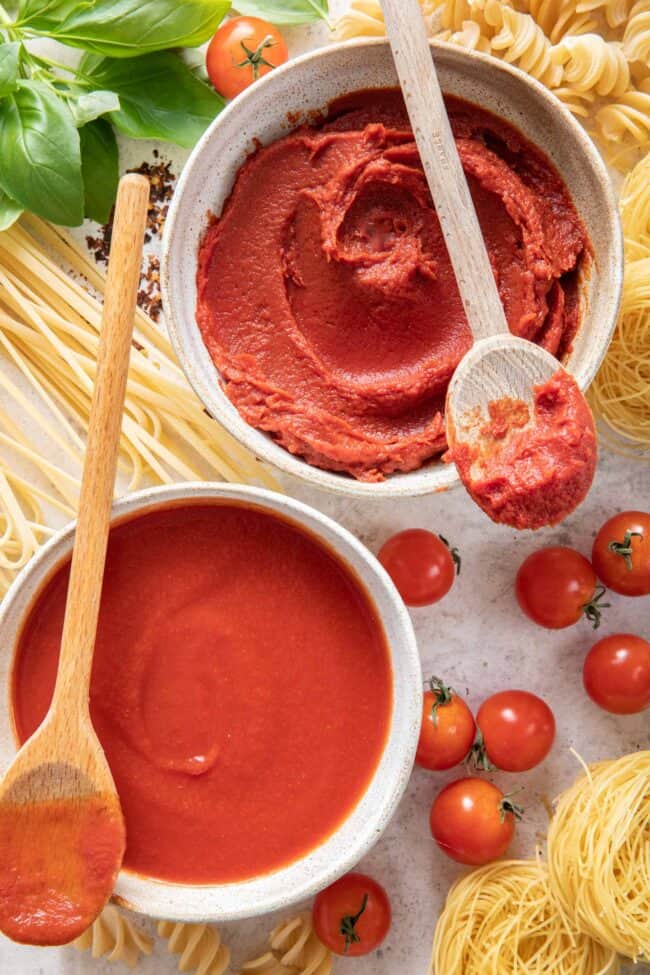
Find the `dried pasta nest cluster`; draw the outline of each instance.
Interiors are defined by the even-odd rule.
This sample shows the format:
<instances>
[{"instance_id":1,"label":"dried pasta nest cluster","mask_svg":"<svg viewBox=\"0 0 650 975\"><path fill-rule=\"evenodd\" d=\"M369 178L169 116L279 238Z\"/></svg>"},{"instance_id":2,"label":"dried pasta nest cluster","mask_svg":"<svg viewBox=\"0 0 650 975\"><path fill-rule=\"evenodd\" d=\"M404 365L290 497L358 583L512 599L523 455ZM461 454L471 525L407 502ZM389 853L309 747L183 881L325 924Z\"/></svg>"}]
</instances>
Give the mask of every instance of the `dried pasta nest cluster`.
<instances>
[{"instance_id":1,"label":"dried pasta nest cluster","mask_svg":"<svg viewBox=\"0 0 650 975\"><path fill-rule=\"evenodd\" d=\"M618 975L623 960L650 961L650 750L590 766L558 800L548 833L548 865L540 859L496 862L469 873L454 884L436 926L432 962L432 975Z\"/></svg>"},{"instance_id":2,"label":"dried pasta nest cluster","mask_svg":"<svg viewBox=\"0 0 650 975\"><path fill-rule=\"evenodd\" d=\"M572 113L582 120L599 144L609 162L624 171L640 153L650 150L650 0L469 0L420 0L431 36L497 57L518 67L550 88ZM341 39L362 36L381 36L385 33L379 0L352 0L350 7L334 26L334 38Z\"/></svg>"}]
</instances>

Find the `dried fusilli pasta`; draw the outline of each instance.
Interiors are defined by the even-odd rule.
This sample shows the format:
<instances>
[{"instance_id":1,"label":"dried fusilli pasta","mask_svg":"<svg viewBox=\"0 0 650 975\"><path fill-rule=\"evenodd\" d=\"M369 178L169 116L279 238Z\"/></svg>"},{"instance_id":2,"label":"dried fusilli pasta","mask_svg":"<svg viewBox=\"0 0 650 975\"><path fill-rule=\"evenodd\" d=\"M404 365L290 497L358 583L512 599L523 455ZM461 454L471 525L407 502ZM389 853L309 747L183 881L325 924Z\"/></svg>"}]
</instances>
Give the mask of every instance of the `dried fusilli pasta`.
<instances>
[{"instance_id":1,"label":"dried fusilli pasta","mask_svg":"<svg viewBox=\"0 0 650 975\"><path fill-rule=\"evenodd\" d=\"M585 7L575 0L517 0L515 6L523 12L530 14L546 35L553 42L559 41L565 34L580 34L594 30L597 26L597 20L591 13L589 7Z\"/></svg>"},{"instance_id":2,"label":"dried fusilli pasta","mask_svg":"<svg viewBox=\"0 0 650 975\"><path fill-rule=\"evenodd\" d=\"M242 966L240 975L330 975L333 965L332 954L322 943L314 931L310 911L305 911L283 922L273 929L269 937L270 950Z\"/></svg>"},{"instance_id":3,"label":"dried fusilli pasta","mask_svg":"<svg viewBox=\"0 0 650 975\"><path fill-rule=\"evenodd\" d=\"M142 954L151 955L153 940L137 928L113 905L107 905L94 923L78 938L72 943L77 950L90 950L91 958L105 957L108 961L123 962L131 968L136 966Z\"/></svg>"},{"instance_id":4,"label":"dried fusilli pasta","mask_svg":"<svg viewBox=\"0 0 650 975\"><path fill-rule=\"evenodd\" d=\"M640 61L646 66L650 65L650 0L637 0L630 12L623 38L623 49L629 61Z\"/></svg>"},{"instance_id":5,"label":"dried fusilli pasta","mask_svg":"<svg viewBox=\"0 0 650 975\"><path fill-rule=\"evenodd\" d=\"M562 77L562 68L553 62L551 56L551 43L534 19L528 14L522 13L497 0L485 0L483 13L486 23L496 31L490 42L491 51L507 62L517 66L528 74L550 87L558 86Z\"/></svg>"},{"instance_id":6,"label":"dried fusilli pasta","mask_svg":"<svg viewBox=\"0 0 650 975\"><path fill-rule=\"evenodd\" d=\"M222 941L216 928L203 924L187 924L168 921L160 921L157 926L158 933L168 941L168 949L170 953L179 955L178 970L184 973L192 972L196 975L224 975L230 963L230 950Z\"/></svg>"},{"instance_id":7,"label":"dried fusilli pasta","mask_svg":"<svg viewBox=\"0 0 650 975\"><path fill-rule=\"evenodd\" d=\"M385 27L381 8L379 0L352 0L347 10L338 20L334 26L332 37L336 40L346 40L361 36L370 37L380 37L385 36ZM437 14L440 0L420 0L427 27L428 33L433 33L438 29L440 18Z\"/></svg>"},{"instance_id":8,"label":"dried fusilli pasta","mask_svg":"<svg viewBox=\"0 0 650 975\"><path fill-rule=\"evenodd\" d=\"M612 30L621 27L625 22L628 16L633 0L579 0L576 9L580 13L600 11L604 14L607 24Z\"/></svg>"},{"instance_id":9,"label":"dried fusilli pasta","mask_svg":"<svg viewBox=\"0 0 650 975\"><path fill-rule=\"evenodd\" d=\"M645 147L650 139L650 83L646 81L641 83L638 90L630 90L624 93L616 102L605 106L596 113L596 125L601 136L604 140L619 143L624 141L633 143L641 147Z\"/></svg>"},{"instance_id":10,"label":"dried fusilli pasta","mask_svg":"<svg viewBox=\"0 0 650 975\"><path fill-rule=\"evenodd\" d=\"M630 82L630 71L627 59L620 43L607 41L599 35L592 33L579 36L568 36L551 49L551 57L555 64L561 65L563 70L562 82L567 88L579 93L594 91L599 96L620 96L628 89Z\"/></svg>"}]
</instances>

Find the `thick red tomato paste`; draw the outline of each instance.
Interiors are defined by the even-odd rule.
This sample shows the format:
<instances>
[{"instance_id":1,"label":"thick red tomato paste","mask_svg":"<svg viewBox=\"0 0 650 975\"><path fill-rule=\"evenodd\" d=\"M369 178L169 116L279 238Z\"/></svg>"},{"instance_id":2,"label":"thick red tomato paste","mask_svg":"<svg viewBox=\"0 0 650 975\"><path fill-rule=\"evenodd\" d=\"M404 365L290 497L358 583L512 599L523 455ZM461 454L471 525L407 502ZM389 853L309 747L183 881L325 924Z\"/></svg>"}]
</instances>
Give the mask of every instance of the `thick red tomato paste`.
<instances>
[{"instance_id":1,"label":"thick red tomato paste","mask_svg":"<svg viewBox=\"0 0 650 975\"><path fill-rule=\"evenodd\" d=\"M392 673L383 628L366 594L347 568L313 536L256 508L225 504L198 504L157 511L120 524L111 531L91 686L91 715L117 784L127 827L126 868L170 881L203 883L237 881L274 870L298 858L325 840L355 806L375 771L385 744L392 706ZM35 603L20 639L14 671L13 698L17 731L21 741L34 731L47 711L54 684L68 576L67 566L57 572Z\"/></svg>"},{"instance_id":2,"label":"thick red tomato paste","mask_svg":"<svg viewBox=\"0 0 650 975\"><path fill-rule=\"evenodd\" d=\"M285 448L317 466L347 472L362 480L379 480L394 471L411 471L445 450L443 407L448 380L472 341L450 263L399 91L378 90L349 96L332 106L328 117L258 150L240 170L224 212L207 230L199 252L197 318L206 345L222 376L226 393L248 423L270 433ZM547 158L506 122L468 103L448 97L448 109L511 331L544 346L561 359L570 347L578 325L577 272L587 250L585 231L563 183Z\"/></svg>"},{"instance_id":3,"label":"thick red tomato paste","mask_svg":"<svg viewBox=\"0 0 650 975\"><path fill-rule=\"evenodd\" d=\"M597 442L593 416L575 380L563 368L547 382L535 387L532 414L526 402L506 397L488 404L489 420L480 431L480 436L471 444L461 442L453 447L452 454L463 483L475 501L493 520L521 529L535 529L560 522L582 502L592 484L597 462Z\"/></svg>"},{"instance_id":4,"label":"thick red tomato paste","mask_svg":"<svg viewBox=\"0 0 650 975\"><path fill-rule=\"evenodd\" d=\"M0 929L15 941L39 945L55 945L68 943L80 935L93 921L112 892L124 850L124 824L119 816L102 796L91 794L85 797L53 799L36 803L4 803L0 808Z\"/></svg>"}]
</instances>

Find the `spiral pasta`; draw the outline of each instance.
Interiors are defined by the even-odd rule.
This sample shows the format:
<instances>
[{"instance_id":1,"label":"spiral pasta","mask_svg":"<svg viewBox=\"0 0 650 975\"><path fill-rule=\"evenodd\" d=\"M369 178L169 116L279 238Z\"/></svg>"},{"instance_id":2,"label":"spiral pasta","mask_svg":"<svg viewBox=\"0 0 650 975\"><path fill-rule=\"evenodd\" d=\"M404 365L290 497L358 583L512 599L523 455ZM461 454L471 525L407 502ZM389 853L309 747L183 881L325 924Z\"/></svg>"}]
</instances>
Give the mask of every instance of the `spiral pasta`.
<instances>
[{"instance_id":1,"label":"spiral pasta","mask_svg":"<svg viewBox=\"0 0 650 975\"><path fill-rule=\"evenodd\" d=\"M650 960L650 751L640 751L615 760L601 762L589 767L559 799L548 833L549 876L552 894L567 922L608 948L634 960Z\"/></svg>"},{"instance_id":2,"label":"spiral pasta","mask_svg":"<svg viewBox=\"0 0 650 975\"><path fill-rule=\"evenodd\" d=\"M650 0L637 0L629 14L623 37L623 49L627 58L632 61L640 61L646 66L650 65Z\"/></svg>"},{"instance_id":3,"label":"spiral pasta","mask_svg":"<svg viewBox=\"0 0 650 975\"><path fill-rule=\"evenodd\" d=\"M342 41L362 36L371 37L383 37L386 32L381 8L379 0L352 0L347 10L335 23L332 34L333 39ZM437 15L440 0L419 0L429 33L433 33L439 22Z\"/></svg>"},{"instance_id":4,"label":"spiral pasta","mask_svg":"<svg viewBox=\"0 0 650 975\"><path fill-rule=\"evenodd\" d=\"M626 141L644 149L650 142L650 79L641 83L638 90L630 90L626 92L614 103L605 106L596 113L595 120L598 132L603 140L618 143Z\"/></svg>"},{"instance_id":5,"label":"spiral pasta","mask_svg":"<svg viewBox=\"0 0 650 975\"><path fill-rule=\"evenodd\" d=\"M597 19L591 14L591 8L576 0L518 0L515 6L523 12L530 14L546 35L553 42L559 41L565 34L580 34L594 30L597 26Z\"/></svg>"},{"instance_id":6,"label":"spiral pasta","mask_svg":"<svg viewBox=\"0 0 650 975\"><path fill-rule=\"evenodd\" d=\"M72 944L78 950L89 950L93 959L102 957L111 962L122 962L132 969L136 966L142 954L151 955L153 944L152 939L138 929L113 905L107 905L93 924L78 938Z\"/></svg>"},{"instance_id":7,"label":"spiral pasta","mask_svg":"<svg viewBox=\"0 0 650 975\"><path fill-rule=\"evenodd\" d=\"M333 965L332 954L322 943L314 931L310 911L305 911L281 923L273 929L269 937L269 951L242 965L240 975L330 975Z\"/></svg>"},{"instance_id":8,"label":"spiral pasta","mask_svg":"<svg viewBox=\"0 0 650 975\"><path fill-rule=\"evenodd\" d=\"M490 42L490 50L507 62L515 65L536 79L551 87L558 86L562 76L562 68L553 62L551 55L551 43L534 19L528 14L519 12L497 0L484 0L484 15L486 23L496 31Z\"/></svg>"},{"instance_id":9,"label":"spiral pasta","mask_svg":"<svg viewBox=\"0 0 650 975\"><path fill-rule=\"evenodd\" d=\"M460 878L451 888L435 929L431 969L432 975L566 975L617 975L619 966L616 955L570 927L553 902L548 885L548 869L543 862L510 860L489 864Z\"/></svg>"},{"instance_id":10,"label":"spiral pasta","mask_svg":"<svg viewBox=\"0 0 650 975\"><path fill-rule=\"evenodd\" d=\"M601 96L620 96L628 89L630 82L630 69L627 59L620 43L606 41L600 35L591 33L578 36L568 36L551 49L551 58L555 64L562 66L562 81L571 90L577 93L593 92Z\"/></svg>"},{"instance_id":11,"label":"spiral pasta","mask_svg":"<svg viewBox=\"0 0 650 975\"><path fill-rule=\"evenodd\" d=\"M168 949L170 953L180 955L178 966L179 972L192 972L196 975L224 975L230 963L230 949L222 942L218 930L205 924L187 924L168 921L160 921L157 926L159 935L168 940Z\"/></svg>"}]
</instances>

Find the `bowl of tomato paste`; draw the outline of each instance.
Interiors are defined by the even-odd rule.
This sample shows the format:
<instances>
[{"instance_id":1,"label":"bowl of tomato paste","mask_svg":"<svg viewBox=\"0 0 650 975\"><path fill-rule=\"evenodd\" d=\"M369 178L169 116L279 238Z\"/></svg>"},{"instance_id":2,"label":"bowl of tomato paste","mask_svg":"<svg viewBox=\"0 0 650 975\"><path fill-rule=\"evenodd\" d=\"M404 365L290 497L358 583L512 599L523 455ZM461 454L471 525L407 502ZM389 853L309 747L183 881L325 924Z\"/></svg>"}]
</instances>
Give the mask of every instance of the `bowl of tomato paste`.
<instances>
[{"instance_id":1,"label":"bowl of tomato paste","mask_svg":"<svg viewBox=\"0 0 650 975\"><path fill-rule=\"evenodd\" d=\"M278 68L232 102L199 142L182 174L166 224L162 270L163 297L171 337L186 374L209 412L248 448L278 468L326 489L359 496L406 496L443 490L458 481L454 466L446 462L444 406L448 382L472 339L411 131L387 44L379 39L327 47ZM600 364L615 324L622 278L622 242L615 199L603 161L578 123L545 88L515 68L481 54L434 42L432 46L462 164L468 179L511 331L552 351L585 390Z\"/></svg>"},{"instance_id":2,"label":"bowl of tomato paste","mask_svg":"<svg viewBox=\"0 0 650 975\"><path fill-rule=\"evenodd\" d=\"M198 484L149 489L116 502L113 511L90 692L90 714L115 779L127 827L127 849L114 894L117 901L149 916L190 921L236 919L275 910L308 897L354 865L377 840L395 810L410 775L419 732L422 688L418 651L408 613L384 569L355 537L316 510L271 491L223 484ZM7 694L0 715L0 759L5 769L19 745L40 725L51 700L59 651L74 524L51 540L24 570L1 605L0 632L3 647L0 678Z\"/></svg>"}]
</instances>

